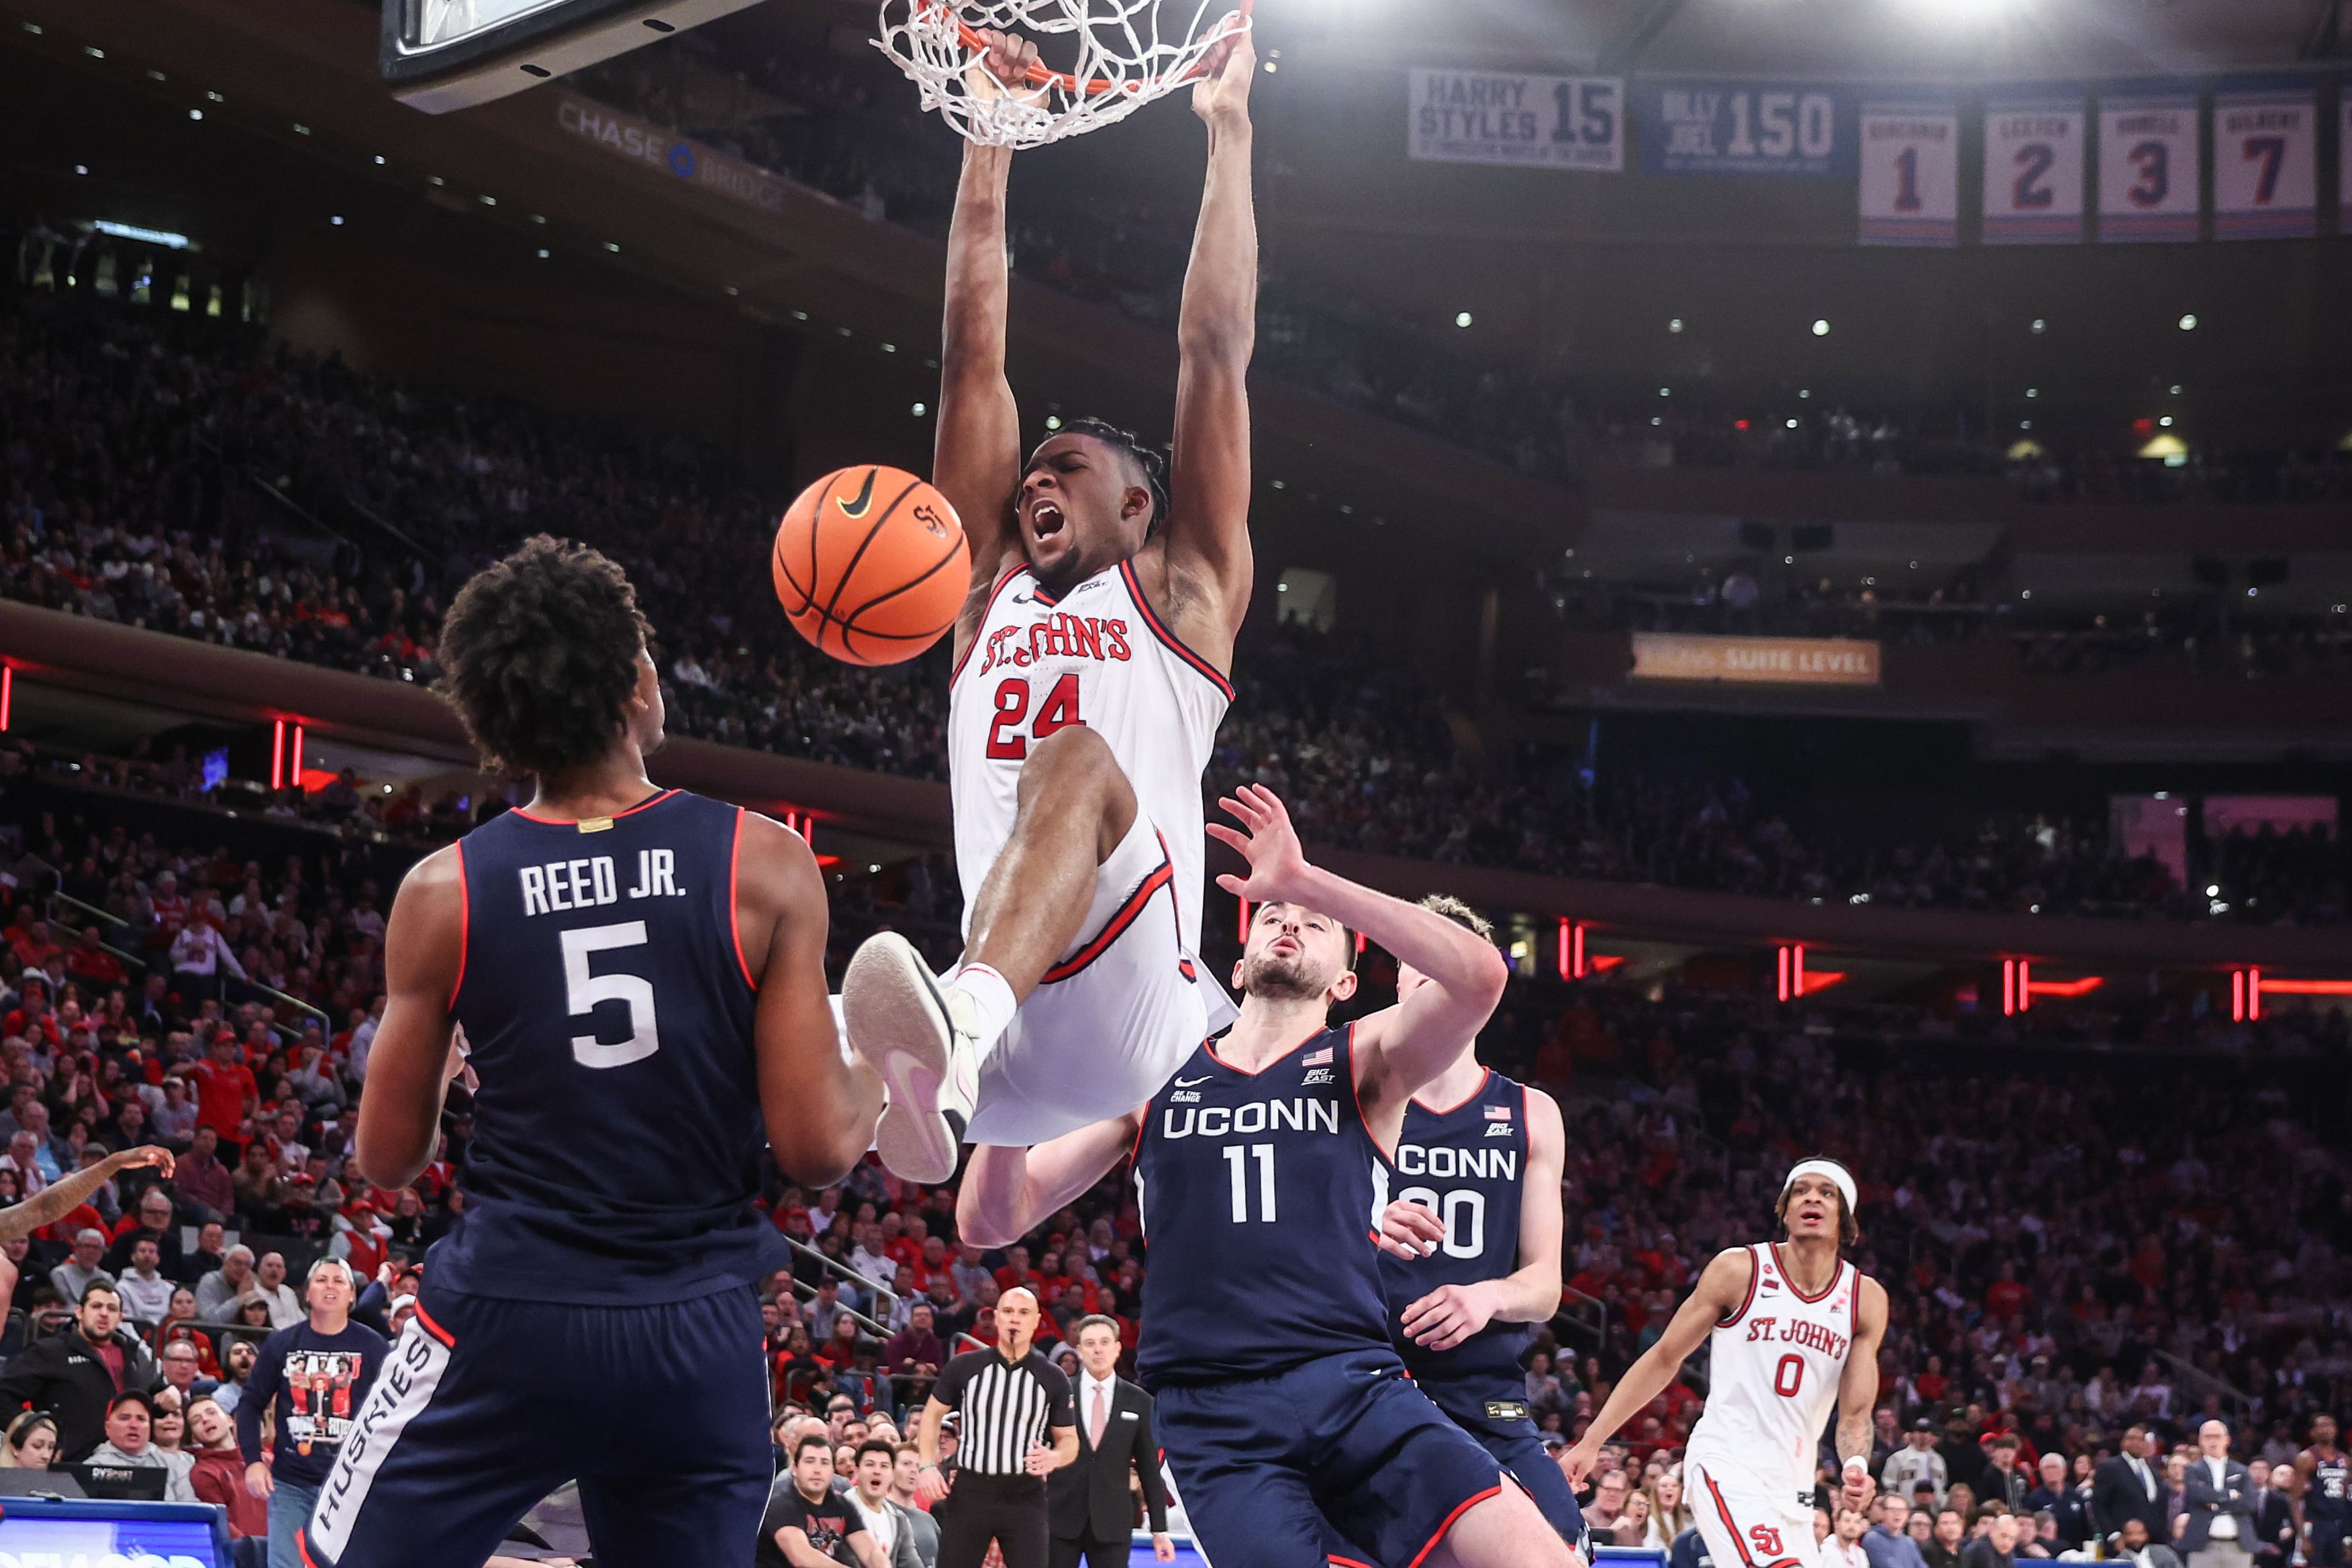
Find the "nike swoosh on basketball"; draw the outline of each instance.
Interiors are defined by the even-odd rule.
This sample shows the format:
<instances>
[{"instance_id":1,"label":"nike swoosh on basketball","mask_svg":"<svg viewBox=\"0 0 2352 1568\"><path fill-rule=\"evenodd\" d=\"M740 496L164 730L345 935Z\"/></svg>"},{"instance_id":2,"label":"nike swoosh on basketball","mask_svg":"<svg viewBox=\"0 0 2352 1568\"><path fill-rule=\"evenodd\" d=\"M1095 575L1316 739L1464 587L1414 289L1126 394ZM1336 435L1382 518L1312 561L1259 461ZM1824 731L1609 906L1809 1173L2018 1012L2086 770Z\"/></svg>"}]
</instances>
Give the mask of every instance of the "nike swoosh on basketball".
<instances>
[{"instance_id":1,"label":"nike swoosh on basketball","mask_svg":"<svg viewBox=\"0 0 2352 1568\"><path fill-rule=\"evenodd\" d=\"M1190 1088L1211 1081L1211 1076L1204 1076L1197 1079L1188 1079L1180 1077L1172 1080L1176 1088Z\"/></svg>"},{"instance_id":2,"label":"nike swoosh on basketball","mask_svg":"<svg viewBox=\"0 0 2352 1568\"><path fill-rule=\"evenodd\" d=\"M864 485L855 501L845 501L840 504L844 515L852 519L861 519L870 505L876 481L877 470L869 468Z\"/></svg>"}]
</instances>

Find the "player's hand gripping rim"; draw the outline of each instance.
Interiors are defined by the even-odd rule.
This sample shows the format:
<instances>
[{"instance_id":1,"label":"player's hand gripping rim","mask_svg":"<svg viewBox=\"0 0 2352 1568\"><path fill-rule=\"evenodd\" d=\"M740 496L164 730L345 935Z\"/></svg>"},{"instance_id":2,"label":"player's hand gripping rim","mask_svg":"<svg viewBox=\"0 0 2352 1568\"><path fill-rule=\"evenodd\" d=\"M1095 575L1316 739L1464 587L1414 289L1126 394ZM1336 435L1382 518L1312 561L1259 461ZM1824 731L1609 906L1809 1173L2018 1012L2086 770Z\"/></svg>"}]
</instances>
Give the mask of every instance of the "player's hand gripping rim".
<instances>
[{"instance_id":1,"label":"player's hand gripping rim","mask_svg":"<svg viewBox=\"0 0 2352 1568\"><path fill-rule=\"evenodd\" d=\"M1250 829L1245 833L1218 822L1205 824L1207 833L1238 851L1249 867L1247 877L1221 873L1216 879L1221 889L1254 902L1297 902L1307 868L1302 847L1284 805L1268 788L1248 784L1218 802L1221 808Z\"/></svg>"}]
</instances>

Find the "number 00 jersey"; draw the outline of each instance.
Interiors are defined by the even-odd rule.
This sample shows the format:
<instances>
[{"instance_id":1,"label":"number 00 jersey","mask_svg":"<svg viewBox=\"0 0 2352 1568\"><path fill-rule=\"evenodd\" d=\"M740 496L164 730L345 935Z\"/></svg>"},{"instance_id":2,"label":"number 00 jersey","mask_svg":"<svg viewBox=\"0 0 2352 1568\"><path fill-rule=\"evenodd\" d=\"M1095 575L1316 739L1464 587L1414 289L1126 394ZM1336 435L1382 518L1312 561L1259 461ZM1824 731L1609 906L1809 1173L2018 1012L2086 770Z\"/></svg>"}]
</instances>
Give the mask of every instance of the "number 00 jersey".
<instances>
[{"instance_id":1,"label":"number 00 jersey","mask_svg":"<svg viewBox=\"0 0 2352 1568\"><path fill-rule=\"evenodd\" d=\"M647 1304L684 1300L750 1281L791 1262L778 1235L751 1209L764 1136L753 1046L754 988L736 932L733 889L742 810L673 790L614 818L559 822L512 810L472 831L457 846L465 888L464 952L453 1006L479 1079L474 1136L457 1181L466 1206L457 1226L430 1252L436 1281L471 1294L559 1303Z\"/></svg>"},{"instance_id":2,"label":"number 00 jersey","mask_svg":"<svg viewBox=\"0 0 2352 1568\"><path fill-rule=\"evenodd\" d=\"M1135 1173L1150 1268L1145 1278L1139 1371L1147 1387L1271 1376L1325 1355L1391 1349L1371 1227L1378 1150L1360 1114L1354 1084L1351 1030L1323 1030L1255 1074L1230 1066L1202 1044L1149 1103L1135 1151Z\"/></svg>"},{"instance_id":3,"label":"number 00 jersey","mask_svg":"<svg viewBox=\"0 0 2352 1568\"><path fill-rule=\"evenodd\" d=\"M1687 1453L1718 1474L1749 1475L1784 1497L1811 1496L1816 1483L1817 1456L1857 1326L1861 1275L1842 1258L1831 1282L1819 1296L1803 1297L1782 1265L1780 1248L1772 1243L1750 1246L1751 1279L1747 1299L1738 1310L1715 1326L1710 1340L1709 1389L1705 1409L1691 1435Z\"/></svg>"},{"instance_id":4,"label":"number 00 jersey","mask_svg":"<svg viewBox=\"0 0 2352 1568\"><path fill-rule=\"evenodd\" d=\"M1084 723L1107 741L1142 811L1164 840L1172 868L1179 936L1188 953L1200 947L1204 845L1202 781L1218 725L1234 695L1230 682L1170 633L1147 604L1131 563L1122 563L1078 584L1063 599L1051 596L1024 563L999 580L975 638L951 677L949 729L951 803L967 931L979 889L1013 830L1020 769L1034 745L1061 728Z\"/></svg>"},{"instance_id":5,"label":"number 00 jersey","mask_svg":"<svg viewBox=\"0 0 2352 1568\"><path fill-rule=\"evenodd\" d=\"M1525 1086L1490 1070L1469 1098L1448 1110L1432 1110L1415 1099L1406 1110L1393 1176L1384 1168L1380 1173L1379 1208L1393 1199L1419 1202L1435 1213L1446 1227L1446 1238L1431 1257L1409 1261L1383 1252L1379 1257L1395 1346L1417 1381L1472 1382L1493 1386L1480 1398L1523 1403L1526 1390L1520 1357L1531 1335L1531 1325L1497 1320L1451 1352L1431 1351L1402 1336L1400 1316L1412 1302L1447 1284L1467 1285L1507 1277L1518 1268L1519 1210L1528 1145Z\"/></svg>"}]
</instances>

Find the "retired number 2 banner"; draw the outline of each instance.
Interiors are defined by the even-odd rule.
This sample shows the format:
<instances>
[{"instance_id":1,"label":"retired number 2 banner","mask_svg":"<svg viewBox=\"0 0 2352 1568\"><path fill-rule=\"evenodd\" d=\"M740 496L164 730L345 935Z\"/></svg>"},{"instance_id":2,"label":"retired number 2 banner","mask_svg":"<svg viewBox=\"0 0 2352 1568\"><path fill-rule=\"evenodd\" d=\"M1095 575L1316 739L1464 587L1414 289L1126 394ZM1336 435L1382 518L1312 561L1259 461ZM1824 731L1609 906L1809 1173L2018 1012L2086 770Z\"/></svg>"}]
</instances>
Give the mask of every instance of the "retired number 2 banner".
<instances>
[{"instance_id":1,"label":"retired number 2 banner","mask_svg":"<svg viewBox=\"0 0 2352 1568\"><path fill-rule=\"evenodd\" d=\"M1985 107L1983 195L1983 240L1987 245L2077 243L2082 237L2086 111L2080 91L2042 89L1990 96Z\"/></svg>"},{"instance_id":2,"label":"retired number 2 banner","mask_svg":"<svg viewBox=\"0 0 2352 1568\"><path fill-rule=\"evenodd\" d=\"M2317 95L2309 81L2217 89L2214 102L2214 235L2217 239L2303 238L2316 232L2316 164Z\"/></svg>"}]
</instances>

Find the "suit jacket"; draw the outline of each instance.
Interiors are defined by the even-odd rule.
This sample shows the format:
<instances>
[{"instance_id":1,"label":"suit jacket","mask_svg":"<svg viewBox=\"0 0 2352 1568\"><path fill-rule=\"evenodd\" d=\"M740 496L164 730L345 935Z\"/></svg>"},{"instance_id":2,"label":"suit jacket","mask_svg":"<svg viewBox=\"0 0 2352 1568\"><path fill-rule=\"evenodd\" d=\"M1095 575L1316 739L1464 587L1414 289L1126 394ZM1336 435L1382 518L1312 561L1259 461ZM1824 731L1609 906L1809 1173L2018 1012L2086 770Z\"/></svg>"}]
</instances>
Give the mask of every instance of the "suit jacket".
<instances>
[{"instance_id":1,"label":"suit jacket","mask_svg":"<svg viewBox=\"0 0 2352 1568\"><path fill-rule=\"evenodd\" d=\"M2171 1535L2169 1520L2165 1517L2166 1490L2160 1468L2149 1466L2156 1483L2156 1496L2150 1499L2126 1460L2117 1456L2101 1463L2093 1475L2092 1520L2101 1537L2112 1537L2120 1531L2125 1520L2137 1518L2147 1527L2151 1542L2169 1542Z\"/></svg>"},{"instance_id":2,"label":"suit jacket","mask_svg":"<svg viewBox=\"0 0 2352 1568\"><path fill-rule=\"evenodd\" d=\"M2217 1489L2206 1458L2201 1455L2189 1460L2181 1505L2189 1522L2176 1547L2185 1558L2207 1548L2214 1520L2226 1513L2236 1518L2239 1545L2250 1552L2254 1550L2254 1502L2248 1468L2231 1458L2224 1461L2224 1481Z\"/></svg>"},{"instance_id":3,"label":"suit jacket","mask_svg":"<svg viewBox=\"0 0 2352 1568\"><path fill-rule=\"evenodd\" d=\"M1167 1495L1160 1466L1160 1452L1151 1426L1152 1398L1138 1384L1115 1377L1101 1447L1090 1443L1086 1377L1073 1377L1080 1453L1074 1462L1051 1473L1048 1489L1051 1528L1054 1537L1066 1540L1124 1541L1134 1525L1128 1475L1131 1467L1139 1477L1153 1533L1167 1530Z\"/></svg>"},{"instance_id":4,"label":"suit jacket","mask_svg":"<svg viewBox=\"0 0 2352 1568\"><path fill-rule=\"evenodd\" d=\"M2275 1487L2262 1490L2254 1511L2254 1540L2242 1542L2255 1556L2262 1568L2283 1568L2286 1553L2294 1544L2294 1517L2292 1500Z\"/></svg>"}]
</instances>

